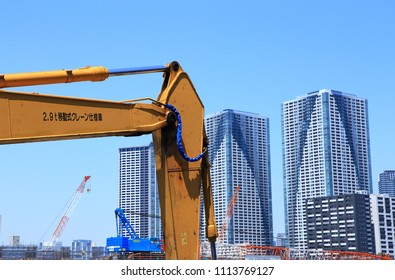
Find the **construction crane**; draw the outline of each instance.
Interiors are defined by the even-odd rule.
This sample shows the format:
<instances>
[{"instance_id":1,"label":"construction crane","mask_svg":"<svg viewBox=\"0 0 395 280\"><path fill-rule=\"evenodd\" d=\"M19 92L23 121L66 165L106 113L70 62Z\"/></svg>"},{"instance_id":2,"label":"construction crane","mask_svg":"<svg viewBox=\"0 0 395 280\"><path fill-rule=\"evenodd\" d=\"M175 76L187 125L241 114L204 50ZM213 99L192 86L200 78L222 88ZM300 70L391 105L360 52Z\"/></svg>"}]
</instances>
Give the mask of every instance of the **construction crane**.
<instances>
[{"instance_id":1,"label":"construction crane","mask_svg":"<svg viewBox=\"0 0 395 280\"><path fill-rule=\"evenodd\" d=\"M89 180L91 176L85 176L83 180L79 186L74 193L70 201L67 206L66 210L55 230L50 241L49 240L48 246L51 247L55 246L62 234L77 204L84 192L87 181Z\"/></svg>"},{"instance_id":2,"label":"construction crane","mask_svg":"<svg viewBox=\"0 0 395 280\"><path fill-rule=\"evenodd\" d=\"M133 211L123 211L132 215L136 215L144 217L147 217L159 219L162 217L159 215L146 213Z\"/></svg>"},{"instance_id":3,"label":"construction crane","mask_svg":"<svg viewBox=\"0 0 395 280\"><path fill-rule=\"evenodd\" d=\"M116 221L117 237L111 237L107 238L106 245L106 250L111 253L117 253L115 254L126 256L130 254L137 253L145 252L150 253L161 253L162 250L159 238L141 238L136 232L125 215L123 209L117 208L115 212ZM126 230L128 236L124 236Z\"/></svg>"},{"instance_id":4,"label":"construction crane","mask_svg":"<svg viewBox=\"0 0 395 280\"><path fill-rule=\"evenodd\" d=\"M240 186L236 186L234 193L232 197L229 202L225 218L218 236L217 242L219 243L224 242L224 236L234 212L234 207L235 207L238 196L238 191L239 193Z\"/></svg>"}]
</instances>

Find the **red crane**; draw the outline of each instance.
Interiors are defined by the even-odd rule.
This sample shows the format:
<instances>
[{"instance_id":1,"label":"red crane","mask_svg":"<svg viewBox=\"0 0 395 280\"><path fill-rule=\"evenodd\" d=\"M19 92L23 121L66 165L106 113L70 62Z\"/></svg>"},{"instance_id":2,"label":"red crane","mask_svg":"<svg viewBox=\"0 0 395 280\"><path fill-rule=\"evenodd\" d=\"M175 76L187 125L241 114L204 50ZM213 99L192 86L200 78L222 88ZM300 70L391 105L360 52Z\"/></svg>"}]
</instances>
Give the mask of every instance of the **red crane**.
<instances>
[{"instance_id":1,"label":"red crane","mask_svg":"<svg viewBox=\"0 0 395 280\"><path fill-rule=\"evenodd\" d=\"M238 192L240 188L240 186L236 186L234 193L232 197L229 202L225 218L218 236L218 243L223 242L223 240L226 230L227 232L228 225L233 215L234 209L238 196Z\"/></svg>"},{"instance_id":2,"label":"red crane","mask_svg":"<svg viewBox=\"0 0 395 280\"><path fill-rule=\"evenodd\" d=\"M74 193L68 205L66 210L59 223L53 234L51 239L49 242L48 246L54 247L56 244L63 232L75 208L85 189L86 182L90 179L91 176L85 176L83 180L79 186Z\"/></svg>"}]
</instances>

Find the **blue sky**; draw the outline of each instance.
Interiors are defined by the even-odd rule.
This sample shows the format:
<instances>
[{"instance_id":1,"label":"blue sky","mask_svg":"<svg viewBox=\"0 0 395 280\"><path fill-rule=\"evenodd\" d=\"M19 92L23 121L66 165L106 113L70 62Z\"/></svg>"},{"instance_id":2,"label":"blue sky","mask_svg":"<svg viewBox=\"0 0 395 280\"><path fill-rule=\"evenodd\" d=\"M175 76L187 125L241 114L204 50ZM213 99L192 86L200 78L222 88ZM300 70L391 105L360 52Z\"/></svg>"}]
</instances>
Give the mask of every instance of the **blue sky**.
<instances>
[{"instance_id":1,"label":"blue sky","mask_svg":"<svg viewBox=\"0 0 395 280\"><path fill-rule=\"evenodd\" d=\"M284 232L281 130L281 103L312 91L327 88L353 94L368 99L370 130L373 188L377 193L377 175L384 170L395 169L395 154L393 121L395 114L393 107L395 100L395 20L393 14L395 3L389 0L365 1L247 1L119 1L43 1L3 0L1 8L0 24L2 28L0 52L0 73L7 73L76 68L88 65L101 65L111 69L116 68L158 65L177 60L189 74L205 106L206 115L229 108L260 114L270 119L270 125L274 226L274 233ZM115 235L115 220L113 212L117 206L118 184L118 147L146 145L151 141L149 136L129 138L117 137L0 146L0 214L2 218L0 242L7 245L9 235L20 235L23 243L28 244L48 240L60 218L62 210L85 175L91 175L90 185L93 191L82 197L61 239L68 246L73 239L90 239L103 246L107 237ZM123 100L144 97L157 97L163 79L159 73L139 76L117 77L98 83L81 83L22 88L17 90L110 100Z\"/></svg>"}]
</instances>

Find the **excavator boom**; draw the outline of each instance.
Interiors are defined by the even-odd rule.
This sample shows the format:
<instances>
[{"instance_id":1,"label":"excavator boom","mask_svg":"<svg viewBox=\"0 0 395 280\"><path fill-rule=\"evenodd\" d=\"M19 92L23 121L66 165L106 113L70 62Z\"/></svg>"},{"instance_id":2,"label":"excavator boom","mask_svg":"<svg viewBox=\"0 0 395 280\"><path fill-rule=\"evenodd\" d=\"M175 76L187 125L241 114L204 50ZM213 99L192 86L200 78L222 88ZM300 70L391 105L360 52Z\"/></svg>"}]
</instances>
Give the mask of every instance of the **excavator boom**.
<instances>
[{"instance_id":1,"label":"excavator boom","mask_svg":"<svg viewBox=\"0 0 395 280\"><path fill-rule=\"evenodd\" d=\"M199 249L200 190L203 185L204 200L207 226L206 233L214 248L217 232L215 221L207 155L201 152L207 150L208 141L204 129L204 107L189 77L176 61L164 66L108 70L103 67L88 67L75 70L66 70L0 75L0 88L86 81L102 81L109 77L143 73L164 72L164 81L158 98L150 103L142 103L138 101L109 101L47 95L0 90L0 144L7 144L54 140L112 136L131 136L152 133L154 146L166 255L166 259L199 259Z\"/></svg>"}]
</instances>

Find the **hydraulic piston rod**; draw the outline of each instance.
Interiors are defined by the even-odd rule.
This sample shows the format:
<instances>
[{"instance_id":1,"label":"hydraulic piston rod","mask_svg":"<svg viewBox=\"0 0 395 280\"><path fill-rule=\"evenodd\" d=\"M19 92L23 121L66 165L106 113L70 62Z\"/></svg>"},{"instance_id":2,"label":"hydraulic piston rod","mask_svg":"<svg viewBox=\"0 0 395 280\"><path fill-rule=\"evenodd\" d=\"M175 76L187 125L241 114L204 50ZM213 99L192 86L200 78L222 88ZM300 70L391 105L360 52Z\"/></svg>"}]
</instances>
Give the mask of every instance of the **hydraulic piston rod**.
<instances>
[{"instance_id":1,"label":"hydraulic piston rod","mask_svg":"<svg viewBox=\"0 0 395 280\"><path fill-rule=\"evenodd\" d=\"M168 68L167 66L163 65L164 66L161 65L157 66L137 67L131 68L111 69L109 71L109 75L110 77L115 76L129 75L138 74L152 73L161 72L165 72Z\"/></svg>"}]
</instances>

